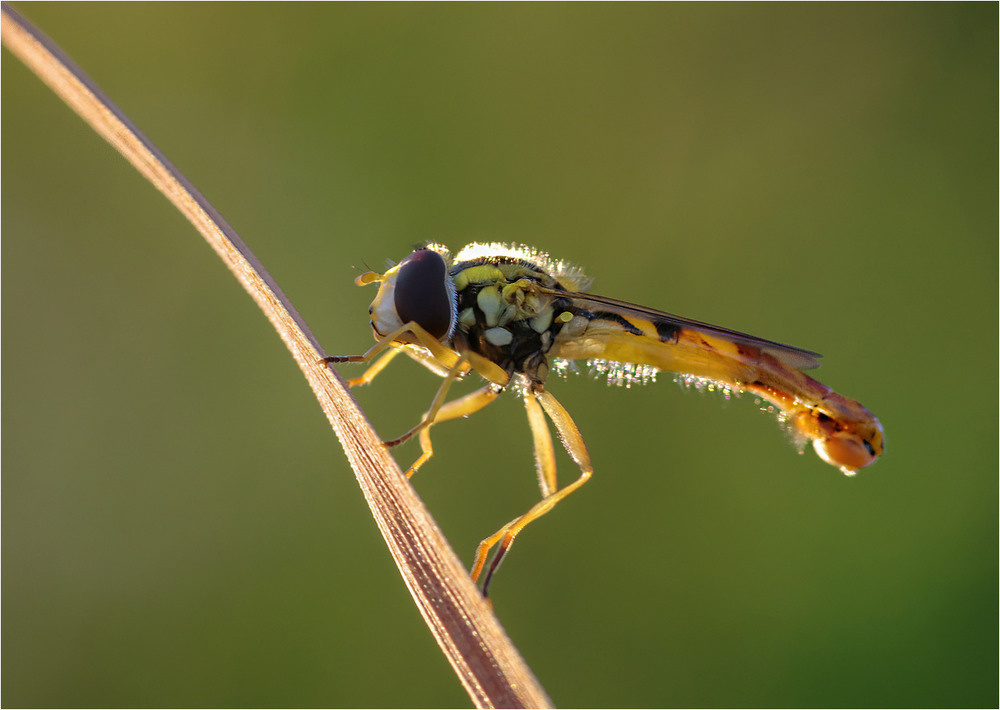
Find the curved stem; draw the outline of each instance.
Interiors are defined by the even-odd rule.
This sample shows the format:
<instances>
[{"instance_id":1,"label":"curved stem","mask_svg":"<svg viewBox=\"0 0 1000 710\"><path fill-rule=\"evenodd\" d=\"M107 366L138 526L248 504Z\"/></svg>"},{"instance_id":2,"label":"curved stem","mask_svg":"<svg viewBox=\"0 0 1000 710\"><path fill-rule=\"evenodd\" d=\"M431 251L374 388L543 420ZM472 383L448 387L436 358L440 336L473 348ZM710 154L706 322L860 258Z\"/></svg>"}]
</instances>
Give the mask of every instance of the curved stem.
<instances>
[{"instance_id":1,"label":"curved stem","mask_svg":"<svg viewBox=\"0 0 1000 710\"><path fill-rule=\"evenodd\" d=\"M97 132L113 145L186 216L221 258L272 323L300 367L343 446L377 524L419 610L477 707L547 707L551 703L518 653L444 537L334 370L322 362L324 351L274 280L226 221L102 91L55 44L3 2L0 35L3 45L18 57ZM388 668L381 659L374 659L373 668Z\"/></svg>"}]
</instances>

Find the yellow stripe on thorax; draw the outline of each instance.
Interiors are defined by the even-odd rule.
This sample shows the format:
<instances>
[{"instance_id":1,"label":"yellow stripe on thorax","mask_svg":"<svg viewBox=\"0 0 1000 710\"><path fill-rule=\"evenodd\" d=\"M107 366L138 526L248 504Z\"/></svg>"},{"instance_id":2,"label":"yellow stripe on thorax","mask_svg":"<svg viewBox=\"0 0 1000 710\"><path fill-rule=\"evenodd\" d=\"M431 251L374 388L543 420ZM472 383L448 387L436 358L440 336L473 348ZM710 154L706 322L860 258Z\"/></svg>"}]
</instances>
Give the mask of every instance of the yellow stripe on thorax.
<instances>
[{"instance_id":1,"label":"yellow stripe on thorax","mask_svg":"<svg viewBox=\"0 0 1000 710\"><path fill-rule=\"evenodd\" d=\"M504 275L495 265L489 264L474 266L464 269L456 274L454 278L456 291L461 293L470 283L493 283L507 279Z\"/></svg>"}]
</instances>

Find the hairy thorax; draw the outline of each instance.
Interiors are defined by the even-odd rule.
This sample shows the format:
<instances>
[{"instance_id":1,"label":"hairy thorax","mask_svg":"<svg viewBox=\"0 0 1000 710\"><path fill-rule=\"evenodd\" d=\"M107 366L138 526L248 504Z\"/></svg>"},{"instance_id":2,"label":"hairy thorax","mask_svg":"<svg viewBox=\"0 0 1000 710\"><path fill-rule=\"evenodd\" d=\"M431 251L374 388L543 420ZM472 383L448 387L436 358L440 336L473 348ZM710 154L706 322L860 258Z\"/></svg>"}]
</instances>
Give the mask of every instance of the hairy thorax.
<instances>
[{"instance_id":1,"label":"hairy thorax","mask_svg":"<svg viewBox=\"0 0 1000 710\"><path fill-rule=\"evenodd\" d=\"M544 290L560 287L558 281L529 262L512 258L498 263L467 262L454 265L451 270L455 280L457 303L457 323L453 338L454 348L467 348L493 362L510 374L523 374L534 387L540 387L548 374L547 354L564 323L558 317L569 304L568 300L552 296Z\"/></svg>"}]
</instances>

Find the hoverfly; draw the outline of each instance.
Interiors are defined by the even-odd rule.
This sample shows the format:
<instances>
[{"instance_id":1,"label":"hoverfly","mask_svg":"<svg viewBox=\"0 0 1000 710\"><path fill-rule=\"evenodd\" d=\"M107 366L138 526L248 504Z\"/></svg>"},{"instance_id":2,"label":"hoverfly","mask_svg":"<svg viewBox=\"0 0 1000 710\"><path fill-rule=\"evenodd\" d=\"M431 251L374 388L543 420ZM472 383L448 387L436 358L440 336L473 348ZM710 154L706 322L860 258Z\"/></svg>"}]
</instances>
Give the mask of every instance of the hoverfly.
<instances>
[{"instance_id":1,"label":"hoverfly","mask_svg":"<svg viewBox=\"0 0 1000 710\"><path fill-rule=\"evenodd\" d=\"M819 457L849 475L874 462L883 453L883 433L879 420L857 402L842 396L802 372L818 366L819 354L587 292L588 281L580 270L529 247L471 243L452 258L447 248L435 243L416 250L383 274L368 271L354 280L358 285L381 284L369 311L376 345L362 355L324 358L326 362L375 362L359 377L347 381L348 386L367 384L401 351L445 379L421 422L400 437L384 443L392 447L419 433L422 453L405 473L410 478L433 454L429 432L431 425L474 413L489 404L505 389L512 386L522 394L532 434L542 500L479 543L470 576L477 582L493 549L498 548L483 579L484 596L492 576L519 532L589 480L593 469L585 443L570 415L545 387L550 368L563 368L567 361L583 360L627 380L666 370L681 374L686 382L708 383L727 392L748 392L772 404L795 437L812 443ZM557 485L555 454L546 416L551 420L567 453L580 469L579 478L561 488ZM451 382L474 372L487 381L483 387L457 399L445 401Z\"/></svg>"}]
</instances>

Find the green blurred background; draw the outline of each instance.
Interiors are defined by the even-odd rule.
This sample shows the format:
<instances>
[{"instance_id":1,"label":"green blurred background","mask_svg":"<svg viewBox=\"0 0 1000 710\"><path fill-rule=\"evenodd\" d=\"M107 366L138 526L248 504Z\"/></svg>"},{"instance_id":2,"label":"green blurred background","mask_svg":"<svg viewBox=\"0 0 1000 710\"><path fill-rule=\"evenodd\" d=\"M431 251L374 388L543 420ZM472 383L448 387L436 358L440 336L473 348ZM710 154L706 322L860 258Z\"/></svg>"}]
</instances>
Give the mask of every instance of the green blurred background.
<instances>
[{"instance_id":1,"label":"green blurred background","mask_svg":"<svg viewBox=\"0 0 1000 710\"><path fill-rule=\"evenodd\" d=\"M415 242L522 241L588 267L597 292L824 352L819 379L875 411L887 429L887 456L852 480L793 446L753 402L684 392L669 380L627 392L579 376L550 384L585 434L597 470L593 481L520 537L491 590L499 617L555 702L564 706L995 706L997 702L997 5L453 5L29 4L22 10L69 53L221 211L269 268L330 353L357 353L372 343L365 310L375 291L352 286L357 270L403 257ZM7 706L468 706L468 700L416 613L325 419L280 340L193 227L6 51L2 63L3 460L3 703ZM479 540L538 499L528 430L517 398L505 397L481 415L436 429L436 456L413 483L466 563ZM357 396L380 432L394 436L417 421L438 381L413 363L400 362ZM418 454L412 443L397 454L404 465Z\"/></svg>"}]
</instances>

